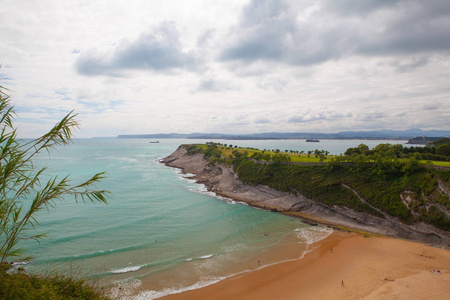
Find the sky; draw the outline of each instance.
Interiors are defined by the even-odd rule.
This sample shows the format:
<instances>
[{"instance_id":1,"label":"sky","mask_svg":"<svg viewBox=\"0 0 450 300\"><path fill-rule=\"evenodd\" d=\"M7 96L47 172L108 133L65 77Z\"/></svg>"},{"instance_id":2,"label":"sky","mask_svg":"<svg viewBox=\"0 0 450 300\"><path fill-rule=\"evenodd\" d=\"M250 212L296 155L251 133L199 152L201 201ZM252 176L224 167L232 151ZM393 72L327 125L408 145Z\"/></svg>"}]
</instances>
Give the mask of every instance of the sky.
<instances>
[{"instance_id":1,"label":"sky","mask_svg":"<svg viewBox=\"0 0 450 300\"><path fill-rule=\"evenodd\" d=\"M113 0L0 0L0 85L8 88L17 116L15 123L20 137L36 137L43 134L73 109L81 126L76 133L78 138L135 134L170 133L215 133L244 134L268 132L314 132L365 131L385 129L402 130L413 128L450 130L450 0L250 0L245 1L229 0Z\"/></svg>"}]
</instances>

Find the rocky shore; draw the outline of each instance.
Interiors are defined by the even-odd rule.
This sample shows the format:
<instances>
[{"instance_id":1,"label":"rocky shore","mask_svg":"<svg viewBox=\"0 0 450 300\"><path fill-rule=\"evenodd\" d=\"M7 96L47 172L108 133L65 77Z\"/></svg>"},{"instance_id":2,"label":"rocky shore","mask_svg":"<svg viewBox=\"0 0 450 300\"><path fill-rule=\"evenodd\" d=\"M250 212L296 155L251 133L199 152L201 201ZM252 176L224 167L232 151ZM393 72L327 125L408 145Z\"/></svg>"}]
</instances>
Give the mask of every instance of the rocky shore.
<instances>
[{"instance_id":1,"label":"rocky shore","mask_svg":"<svg viewBox=\"0 0 450 300\"><path fill-rule=\"evenodd\" d=\"M211 166L208 160L204 159L202 154L189 155L184 147L180 146L176 151L161 161L165 165L181 169L185 173L193 174L193 179L206 186L208 190L214 192L218 195L244 202L255 207L297 216L307 223L312 224L318 223L334 227L398 238L400 238L441 247L450 248L450 234L425 223L405 224L396 219L385 214L385 218L381 218L342 207L334 206L328 206L300 195L295 195L279 191L263 186L250 186L242 183L230 167L218 164Z\"/></svg>"}]
</instances>

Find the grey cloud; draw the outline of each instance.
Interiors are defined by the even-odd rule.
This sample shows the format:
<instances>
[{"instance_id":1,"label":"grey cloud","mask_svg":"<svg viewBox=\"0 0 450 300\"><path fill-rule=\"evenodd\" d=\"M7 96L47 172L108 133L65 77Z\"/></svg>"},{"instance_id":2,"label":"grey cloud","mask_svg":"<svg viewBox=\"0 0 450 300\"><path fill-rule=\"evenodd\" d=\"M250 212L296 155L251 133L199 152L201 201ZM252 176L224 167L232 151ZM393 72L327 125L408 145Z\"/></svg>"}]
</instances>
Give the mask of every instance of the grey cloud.
<instances>
[{"instance_id":1,"label":"grey cloud","mask_svg":"<svg viewBox=\"0 0 450 300\"><path fill-rule=\"evenodd\" d=\"M134 69L161 71L187 68L192 69L198 60L194 54L189 52L183 52L178 33L173 23L164 22L156 29L148 33L143 34L136 40L132 42L124 42L114 50L112 54L101 53L96 50L90 50L82 54L76 62L76 67L79 74L86 75L97 75L104 74L113 75L121 72L121 70Z\"/></svg>"},{"instance_id":2,"label":"grey cloud","mask_svg":"<svg viewBox=\"0 0 450 300\"><path fill-rule=\"evenodd\" d=\"M442 107L441 103L427 103L429 104L425 104L423 107L424 110L437 110L441 108Z\"/></svg>"},{"instance_id":3,"label":"grey cloud","mask_svg":"<svg viewBox=\"0 0 450 300\"><path fill-rule=\"evenodd\" d=\"M406 0L364 0L360 1L348 0L325 0L321 3L326 9L333 13L344 15L366 15L384 8L388 8L396 5L401 2Z\"/></svg>"},{"instance_id":4,"label":"grey cloud","mask_svg":"<svg viewBox=\"0 0 450 300\"><path fill-rule=\"evenodd\" d=\"M363 38L358 50L360 53L370 55L413 54L431 52L448 52L450 45L450 33L448 29L450 26L450 2L443 0L433 0L425 1L411 0L404 2L402 6L392 10L390 17L385 17L384 23L378 24L384 27L384 30L377 32L372 31L372 36ZM437 6L441 10L436 10Z\"/></svg>"},{"instance_id":5,"label":"grey cloud","mask_svg":"<svg viewBox=\"0 0 450 300\"><path fill-rule=\"evenodd\" d=\"M262 21L269 19L276 19L281 17L285 13L288 6L285 1L275 0L260 1L256 0L252 0L252 1L249 5L244 7L243 12L243 25L248 26L258 25Z\"/></svg>"},{"instance_id":6,"label":"grey cloud","mask_svg":"<svg viewBox=\"0 0 450 300\"><path fill-rule=\"evenodd\" d=\"M212 91L220 91L221 89L220 85L215 81L211 79L210 80L206 80L201 82L199 88L199 90Z\"/></svg>"},{"instance_id":7,"label":"grey cloud","mask_svg":"<svg viewBox=\"0 0 450 300\"><path fill-rule=\"evenodd\" d=\"M254 123L259 124L269 124L273 122L269 119L270 118L265 117L258 117L254 119Z\"/></svg>"},{"instance_id":8,"label":"grey cloud","mask_svg":"<svg viewBox=\"0 0 450 300\"><path fill-rule=\"evenodd\" d=\"M246 9L242 15L241 27L230 36L228 46L223 49L220 57L221 61L239 61L250 63L260 60L275 61L281 61L289 64L308 65L319 63L330 59L339 57L343 51L335 51L341 47L341 34L335 31L334 27L320 21L324 28L320 28L313 23L298 24L297 17L300 12L295 5L290 5L288 1L270 1L269 3L253 0ZM275 10L270 10L270 6L276 6ZM248 13L251 11L259 12L255 14Z\"/></svg>"},{"instance_id":9,"label":"grey cloud","mask_svg":"<svg viewBox=\"0 0 450 300\"><path fill-rule=\"evenodd\" d=\"M199 47L203 47L208 45L208 44L212 39L214 37L215 31L213 30L207 30L206 32L201 35L197 38L197 43Z\"/></svg>"},{"instance_id":10,"label":"grey cloud","mask_svg":"<svg viewBox=\"0 0 450 300\"><path fill-rule=\"evenodd\" d=\"M253 0L242 12L240 26L231 32L225 47L221 51L220 59L225 62L236 61L251 64L256 61L273 61L296 65L310 65L354 55L373 56L394 56L406 54L423 56L432 52L447 53L450 45L450 2L446 0L431 0L427 1L411 0L382 1L378 0L357 1L343 0L323 0L314 13L303 21L299 21L299 17L313 7L314 2L309 3L310 7L304 7L293 1L288 0L270 1L261 1ZM428 62L425 58L418 62L418 66ZM406 66L403 71L413 69Z\"/></svg>"},{"instance_id":11,"label":"grey cloud","mask_svg":"<svg viewBox=\"0 0 450 300\"><path fill-rule=\"evenodd\" d=\"M76 69L79 74L86 75L97 75L105 73L110 69L112 69L112 65L108 65L108 63L96 49L91 49L84 53L77 59L76 65Z\"/></svg>"},{"instance_id":12,"label":"grey cloud","mask_svg":"<svg viewBox=\"0 0 450 300\"><path fill-rule=\"evenodd\" d=\"M402 113L398 113L394 114L394 117L398 118L406 116L408 114L405 112L400 112Z\"/></svg>"},{"instance_id":13,"label":"grey cloud","mask_svg":"<svg viewBox=\"0 0 450 300\"><path fill-rule=\"evenodd\" d=\"M385 113L379 112L368 112L360 115L360 120L365 121L370 121L377 120L385 118L387 118L387 116Z\"/></svg>"},{"instance_id":14,"label":"grey cloud","mask_svg":"<svg viewBox=\"0 0 450 300\"><path fill-rule=\"evenodd\" d=\"M235 90L240 88L231 84L225 81L212 78L209 79L206 79L201 81L197 89L197 90L202 91L213 92L217 92L229 90Z\"/></svg>"},{"instance_id":15,"label":"grey cloud","mask_svg":"<svg viewBox=\"0 0 450 300\"><path fill-rule=\"evenodd\" d=\"M253 1L244 8L240 26L236 33L231 38L231 45L225 48L220 55L223 61L240 59L239 60L251 61L260 59L277 60L281 58L283 54L283 39L290 34L294 28L291 28L291 21L283 12L286 8L283 1L272 0L270 1Z\"/></svg>"},{"instance_id":16,"label":"grey cloud","mask_svg":"<svg viewBox=\"0 0 450 300\"><path fill-rule=\"evenodd\" d=\"M397 61L392 62L391 64L398 72L402 73L427 65L429 61L428 57L415 57L405 62Z\"/></svg>"},{"instance_id":17,"label":"grey cloud","mask_svg":"<svg viewBox=\"0 0 450 300\"><path fill-rule=\"evenodd\" d=\"M288 31L281 31L275 26L271 26L272 21L254 27L245 29L233 38L231 45L222 52L220 58L225 61L230 60L238 60L252 61L261 59L268 60L280 60L284 54L283 45L284 44L283 39L291 33Z\"/></svg>"}]
</instances>

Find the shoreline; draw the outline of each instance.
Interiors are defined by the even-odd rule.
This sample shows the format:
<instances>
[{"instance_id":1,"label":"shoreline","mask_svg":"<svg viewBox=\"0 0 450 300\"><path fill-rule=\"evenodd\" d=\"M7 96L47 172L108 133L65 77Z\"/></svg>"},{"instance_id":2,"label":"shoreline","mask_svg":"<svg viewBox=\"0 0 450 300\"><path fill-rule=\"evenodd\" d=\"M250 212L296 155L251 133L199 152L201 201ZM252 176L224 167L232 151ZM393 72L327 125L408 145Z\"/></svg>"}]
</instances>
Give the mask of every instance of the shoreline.
<instances>
[{"instance_id":1,"label":"shoreline","mask_svg":"<svg viewBox=\"0 0 450 300\"><path fill-rule=\"evenodd\" d=\"M160 299L174 294L178 294L192 290L200 289L233 277L239 276L282 263L295 261L302 258L311 250L311 246L333 234L334 230L323 226L314 227L310 226L303 229L303 225L299 225L299 227L280 239L275 238L276 244L271 243L270 247L258 248L243 255L238 253L238 257L233 254L234 259L229 260L226 262L213 260L216 255L212 254L187 260L188 263L180 267L176 271L166 275L161 282L160 278L155 279L153 276L141 276L139 285L125 291L124 287L119 292L123 297L128 296L132 299ZM215 271L204 273L200 277L196 278L196 268L201 269L201 266L194 267L190 264L194 261L203 261L216 266ZM261 232L260 234L266 236L265 239L269 239L273 236L277 236L274 231ZM178 274L186 274L180 278ZM167 285L168 281L172 284Z\"/></svg>"},{"instance_id":2,"label":"shoreline","mask_svg":"<svg viewBox=\"0 0 450 300\"><path fill-rule=\"evenodd\" d=\"M230 277L208 286L163 297L160 299L335 299L429 299L450 299L450 251L444 248L449 246L447 235L435 240L434 233L426 228L391 227L399 225L367 218L362 214L347 215L338 210L334 211L303 197L295 197L261 186L255 187L243 185L229 167L208 166L201 155L186 156L185 151L179 148L176 152L162 161L168 166L179 168L185 173L196 174L191 178L207 186L208 190L222 196L246 203L251 206L282 213L333 227L335 231L328 237L310 246L313 250L307 252L303 258L288 262L283 262L243 274ZM297 211L290 210L294 201L303 207ZM398 234L404 230L411 230L412 234ZM339 228L348 228L352 232L342 232ZM414 233L419 229L424 230L419 235ZM432 270L440 270L440 275L435 274ZM434 248L430 244L436 245L444 249ZM356 223L351 219L360 218ZM362 232L370 232L363 236Z\"/></svg>"},{"instance_id":3,"label":"shoreline","mask_svg":"<svg viewBox=\"0 0 450 300\"><path fill-rule=\"evenodd\" d=\"M332 299L429 299L448 299L450 295L450 251L421 244L398 239L383 237L366 237L360 234L334 231L331 235L324 239L311 245L312 250L308 251L302 258L269 266L246 273L233 276L208 286L175 294L168 295L159 299L171 300L182 299L186 300L195 299Z\"/></svg>"},{"instance_id":4,"label":"shoreline","mask_svg":"<svg viewBox=\"0 0 450 300\"><path fill-rule=\"evenodd\" d=\"M209 191L221 196L246 203L251 206L271 211L278 212L299 218L306 223L311 225L320 224L340 230L342 229L371 235L388 236L436 246L450 248L450 234L425 223L406 224L390 216L380 217L334 205L328 206L299 194L293 194L276 190L267 186L257 185L248 185L240 181L232 167L219 164L210 164L201 153L188 154L185 145L180 145L176 151L159 161L167 166L181 169L184 174L195 174L189 178L196 180L196 183L204 184Z\"/></svg>"}]
</instances>

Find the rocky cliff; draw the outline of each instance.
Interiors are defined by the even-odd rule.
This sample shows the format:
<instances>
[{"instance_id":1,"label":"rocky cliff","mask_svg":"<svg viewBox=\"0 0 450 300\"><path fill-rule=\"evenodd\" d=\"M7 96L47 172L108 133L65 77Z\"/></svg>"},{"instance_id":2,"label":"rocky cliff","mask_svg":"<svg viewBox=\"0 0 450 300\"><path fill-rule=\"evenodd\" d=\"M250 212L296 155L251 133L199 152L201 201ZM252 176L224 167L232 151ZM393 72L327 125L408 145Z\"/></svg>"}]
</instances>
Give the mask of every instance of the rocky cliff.
<instances>
[{"instance_id":1,"label":"rocky cliff","mask_svg":"<svg viewBox=\"0 0 450 300\"><path fill-rule=\"evenodd\" d=\"M208 190L225 197L244 202L252 206L293 215L301 218L308 223L318 223L338 228L344 228L359 231L406 239L442 247L450 248L450 233L440 230L428 224L418 223L411 225L405 224L397 219L384 214L385 219L339 206L328 206L303 196L282 192L263 186L250 186L241 182L231 167L218 164L212 165L199 153L189 156L185 147L180 146L175 152L161 161L168 166L182 169L183 173L191 173L198 183L204 184ZM352 190L357 196L356 191Z\"/></svg>"}]
</instances>

